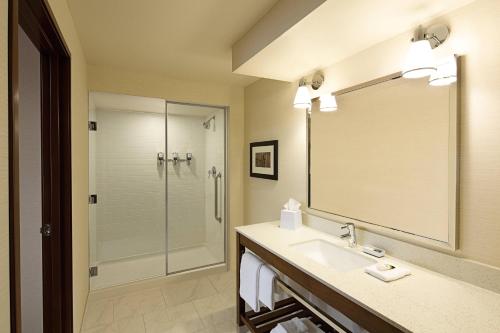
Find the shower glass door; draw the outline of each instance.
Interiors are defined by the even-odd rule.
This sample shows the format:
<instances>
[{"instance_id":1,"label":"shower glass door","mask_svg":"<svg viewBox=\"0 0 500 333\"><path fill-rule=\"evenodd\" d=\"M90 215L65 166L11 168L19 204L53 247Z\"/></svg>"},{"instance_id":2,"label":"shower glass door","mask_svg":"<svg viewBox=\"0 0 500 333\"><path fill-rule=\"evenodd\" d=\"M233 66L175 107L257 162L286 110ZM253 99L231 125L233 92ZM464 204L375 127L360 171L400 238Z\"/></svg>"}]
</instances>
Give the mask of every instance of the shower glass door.
<instances>
[{"instance_id":1,"label":"shower glass door","mask_svg":"<svg viewBox=\"0 0 500 333\"><path fill-rule=\"evenodd\" d=\"M89 98L89 227L90 287L94 290L184 271L209 267L226 262L226 109L222 108L167 102L161 99L97 92L91 92Z\"/></svg>"},{"instance_id":2,"label":"shower glass door","mask_svg":"<svg viewBox=\"0 0 500 333\"><path fill-rule=\"evenodd\" d=\"M89 195L96 195L95 203L89 203L90 266L95 268L91 273L91 289L98 289L153 277L166 275L165 262L166 225L165 164L159 163L157 153L165 151L165 100L159 99L95 92L91 92L89 102Z\"/></svg>"},{"instance_id":3,"label":"shower glass door","mask_svg":"<svg viewBox=\"0 0 500 333\"><path fill-rule=\"evenodd\" d=\"M174 273L208 266L225 262L226 215L225 211L226 203L225 195L226 189L226 112L224 108L167 102L167 221L167 273Z\"/></svg>"}]
</instances>

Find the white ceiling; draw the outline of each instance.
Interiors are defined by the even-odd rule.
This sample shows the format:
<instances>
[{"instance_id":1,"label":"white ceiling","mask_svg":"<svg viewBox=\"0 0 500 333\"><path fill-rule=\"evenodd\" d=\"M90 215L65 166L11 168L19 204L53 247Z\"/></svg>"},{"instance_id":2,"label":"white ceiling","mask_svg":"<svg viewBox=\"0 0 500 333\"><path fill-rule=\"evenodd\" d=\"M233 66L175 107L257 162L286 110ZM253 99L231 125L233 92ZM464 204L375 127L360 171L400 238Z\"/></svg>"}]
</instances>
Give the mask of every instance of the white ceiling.
<instances>
[{"instance_id":1,"label":"white ceiling","mask_svg":"<svg viewBox=\"0 0 500 333\"><path fill-rule=\"evenodd\" d=\"M254 54L234 71L242 74L287 81L294 81L319 69L323 69L381 42L418 27L421 23L474 1L472 0L343 0L327 0L304 18L297 22L289 29L259 50L255 50Z\"/></svg>"},{"instance_id":2,"label":"white ceiling","mask_svg":"<svg viewBox=\"0 0 500 333\"><path fill-rule=\"evenodd\" d=\"M276 0L151 0L144 1L132 0L67 0L88 62L93 65L111 66L125 69L158 73L174 78L197 81L241 85L247 85L256 79L232 73L231 58L231 46L248 30L275 4Z\"/></svg>"}]
</instances>

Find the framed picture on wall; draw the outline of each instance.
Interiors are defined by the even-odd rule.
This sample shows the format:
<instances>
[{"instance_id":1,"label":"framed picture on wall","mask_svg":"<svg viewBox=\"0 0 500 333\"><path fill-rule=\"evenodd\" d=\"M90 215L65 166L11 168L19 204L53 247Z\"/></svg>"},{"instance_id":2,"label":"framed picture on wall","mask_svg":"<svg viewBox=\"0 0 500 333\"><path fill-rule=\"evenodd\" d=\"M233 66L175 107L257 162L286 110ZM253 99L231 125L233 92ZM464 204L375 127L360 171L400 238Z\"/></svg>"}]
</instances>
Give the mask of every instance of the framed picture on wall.
<instances>
[{"instance_id":1,"label":"framed picture on wall","mask_svg":"<svg viewBox=\"0 0 500 333\"><path fill-rule=\"evenodd\" d=\"M278 140L273 140L269 141L256 142L250 143L250 176L254 177L274 180L278 180Z\"/></svg>"}]
</instances>

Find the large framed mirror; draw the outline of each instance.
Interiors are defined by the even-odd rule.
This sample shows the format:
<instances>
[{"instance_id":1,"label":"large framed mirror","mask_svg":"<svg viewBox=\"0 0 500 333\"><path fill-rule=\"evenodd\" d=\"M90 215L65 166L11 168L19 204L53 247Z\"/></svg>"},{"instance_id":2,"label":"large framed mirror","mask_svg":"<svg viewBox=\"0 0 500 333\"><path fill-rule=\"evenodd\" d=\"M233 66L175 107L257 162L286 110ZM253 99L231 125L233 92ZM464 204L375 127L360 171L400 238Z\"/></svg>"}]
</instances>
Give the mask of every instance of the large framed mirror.
<instances>
[{"instance_id":1,"label":"large framed mirror","mask_svg":"<svg viewBox=\"0 0 500 333\"><path fill-rule=\"evenodd\" d=\"M429 85L428 78L416 79L404 79L398 73L334 93L337 99L338 112L319 112L317 102L313 103L313 108L308 118L309 160L309 212L341 222L350 221L365 229L442 247L456 249L457 199L457 148L458 136L457 83L438 87Z\"/></svg>"}]
</instances>

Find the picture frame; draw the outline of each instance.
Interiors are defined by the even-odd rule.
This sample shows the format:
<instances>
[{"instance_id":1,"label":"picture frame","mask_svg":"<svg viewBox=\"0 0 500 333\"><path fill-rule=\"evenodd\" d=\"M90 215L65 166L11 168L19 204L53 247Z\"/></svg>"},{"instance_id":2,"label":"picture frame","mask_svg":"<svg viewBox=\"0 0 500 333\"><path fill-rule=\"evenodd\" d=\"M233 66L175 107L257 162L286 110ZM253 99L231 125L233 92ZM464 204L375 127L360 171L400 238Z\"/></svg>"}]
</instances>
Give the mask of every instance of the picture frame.
<instances>
[{"instance_id":1,"label":"picture frame","mask_svg":"<svg viewBox=\"0 0 500 333\"><path fill-rule=\"evenodd\" d=\"M278 180L278 140L270 140L268 141L254 142L250 143L250 175L251 177L267 179L272 180Z\"/></svg>"}]
</instances>

